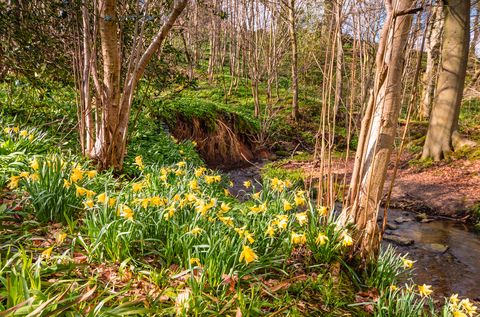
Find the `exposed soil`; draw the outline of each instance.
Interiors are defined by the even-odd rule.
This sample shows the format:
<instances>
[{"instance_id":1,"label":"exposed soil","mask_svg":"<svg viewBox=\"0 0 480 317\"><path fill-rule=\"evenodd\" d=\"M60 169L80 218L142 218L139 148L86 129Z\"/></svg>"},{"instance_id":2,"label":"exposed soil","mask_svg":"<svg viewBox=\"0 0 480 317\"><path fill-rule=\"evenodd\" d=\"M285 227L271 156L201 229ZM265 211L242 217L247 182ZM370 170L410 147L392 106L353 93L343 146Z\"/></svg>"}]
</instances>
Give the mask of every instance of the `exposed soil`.
<instances>
[{"instance_id":1,"label":"exposed soil","mask_svg":"<svg viewBox=\"0 0 480 317\"><path fill-rule=\"evenodd\" d=\"M408 161L412 158L410 154L404 154L400 161L390 203L390 207L399 209L425 213L433 215L466 220L471 216L468 212L474 205L480 202L480 160L472 161L461 159L448 163L440 162L428 167L409 166ZM301 162L292 161L285 164L282 168L300 168L304 170L307 177L319 178L319 161ZM349 181L353 167L353 157L346 162L339 160L333 162L332 171L342 179L345 173ZM393 156L384 192L387 192L390 185L394 164L395 156Z\"/></svg>"},{"instance_id":2,"label":"exposed soil","mask_svg":"<svg viewBox=\"0 0 480 317\"><path fill-rule=\"evenodd\" d=\"M229 169L248 165L248 161L254 160L253 144L245 133L241 133L235 130L235 122L229 122L235 120L234 116L229 120L222 118L217 119L213 128L211 127L211 123L198 118L185 118L178 116L175 125L170 127L172 133L177 139L184 140L186 139L193 140L198 144L197 149L199 153L209 167L215 168Z\"/></svg>"}]
</instances>

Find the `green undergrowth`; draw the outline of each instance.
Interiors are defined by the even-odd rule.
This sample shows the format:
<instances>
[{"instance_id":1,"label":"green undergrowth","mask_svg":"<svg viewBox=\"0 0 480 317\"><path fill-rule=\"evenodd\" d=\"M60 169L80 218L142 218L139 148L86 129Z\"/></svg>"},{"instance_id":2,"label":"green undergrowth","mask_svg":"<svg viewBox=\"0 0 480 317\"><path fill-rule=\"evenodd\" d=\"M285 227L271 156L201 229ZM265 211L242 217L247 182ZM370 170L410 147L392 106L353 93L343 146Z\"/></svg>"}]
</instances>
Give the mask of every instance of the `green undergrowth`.
<instances>
[{"instance_id":1,"label":"green undergrowth","mask_svg":"<svg viewBox=\"0 0 480 317\"><path fill-rule=\"evenodd\" d=\"M175 125L178 119L189 121L194 119L198 119L204 122L206 127L214 131L217 124L217 120L221 120L232 125L231 128L238 133L243 133L252 134L258 131L259 127L259 121L253 118L250 114L214 101L200 98L196 96L186 94L180 97L160 99L154 102L154 106L156 111L156 115L161 119L167 122L170 126Z\"/></svg>"},{"instance_id":2,"label":"green undergrowth","mask_svg":"<svg viewBox=\"0 0 480 317\"><path fill-rule=\"evenodd\" d=\"M261 171L262 177L271 178L277 177L278 178L283 178L290 179L295 185L299 186L303 186L305 177L304 172L300 169L287 169L282 167L283 164L282 161L275 161L277 162L268 163L262 167Z\"/></svg>"},{"instance_id":3,"label":"green undergrowth","mask_svg":"<svg viewBox=\"0 0 480 317\"><path fill-rule=\"evenodd\" d=\"M136 155L130 165L137 172L119 177L108 171L97 173L86 161L66 153L41 149L42 140L34 137L30 146L8 166L0 163L8 178L2 192L3 202L0 209L0 309L4 315L25 316L161 316L182 315L186 316L237 315L251 316L276 315L303 316L366 316L372 313L391 317L431 301L430 297L421 295L417 286L402 286L398 284L411 267L406 257L400 257L391 248L382 252L378 262L365 271L357 270L347 264L346 257L352 245L352 229L340 226L327 208L317 208L310 202L307 194L286 177L265 177L261 188L255 183L245 183L246 201L240 202L229 193L230 182L225 176L204 168L188 150L189 144L166 148L169 159L180 158L175 163L149 162L141 155ZM3 128L0 137L21 145L24 141L20 132L27 127L12 130L16 126L4 123L9 128L7 133ZM402 301L407 295L410 301L399 308L392 303L392 295ZM400 291L391 295L392 286ZM392 312L385 315L385 308Z\"/></svg>"}]
</instances>

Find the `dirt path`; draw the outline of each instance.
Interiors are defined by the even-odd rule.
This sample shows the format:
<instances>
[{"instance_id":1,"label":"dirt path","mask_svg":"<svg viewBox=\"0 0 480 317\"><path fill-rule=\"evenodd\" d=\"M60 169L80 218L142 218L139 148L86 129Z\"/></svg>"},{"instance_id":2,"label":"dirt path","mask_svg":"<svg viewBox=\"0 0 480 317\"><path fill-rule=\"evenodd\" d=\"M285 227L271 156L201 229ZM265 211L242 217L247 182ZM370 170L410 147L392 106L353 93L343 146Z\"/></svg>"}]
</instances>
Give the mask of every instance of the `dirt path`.
<instances>
[{"instance_id":1,"label":"dirt path","mask_svg":"<svg viewBox=\"0 0 480 317\"><path fill-rule=\"evenodd\" d=\"M458 160L448 163L441 162L427 168L410 167L407 162L412 158L406 153L401 159L391 198L391 207L400 209L426 213L433 215L460 218L469 217L467 212L476 204L480 202L480 160L473 161L463 160ZM302 168L307 176L319 177L319 161L299 162L292 161L285 164L283 168ZM344 161L333 161L332 171L342 177L346 172L348 180L353 167L353 159L349 159L346 165ZM390 183L394 162L391 162L385 193Z\"/></svg>"}]
</instances>

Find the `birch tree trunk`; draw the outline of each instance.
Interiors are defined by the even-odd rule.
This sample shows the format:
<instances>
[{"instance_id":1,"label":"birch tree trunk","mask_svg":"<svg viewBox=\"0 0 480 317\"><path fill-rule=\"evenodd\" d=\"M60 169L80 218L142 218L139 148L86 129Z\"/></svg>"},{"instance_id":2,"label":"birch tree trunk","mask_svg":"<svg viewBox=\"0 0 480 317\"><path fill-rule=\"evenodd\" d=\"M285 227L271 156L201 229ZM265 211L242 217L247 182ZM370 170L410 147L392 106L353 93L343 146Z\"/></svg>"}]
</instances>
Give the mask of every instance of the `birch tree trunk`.
<instances>
[{"instance_id":1,"label":"birch tree trunk","mask_svg":"<svg viewBox=\"0 0 480 317\"><path fill-rule=\"evenodd\" d=\"M422 158L432 158L436 161L441 160L445 154L453 150L453 139L459 139L459 135L457 131L460 105L463 97L463 93L467 64L469 46L470 12L470 0L450 0L444 2L444 11L445 17L444 30L442 42L442 58L440 71L437 84L435 101L423 150Z\"/></svg>"},{"instance_id":2,"label":"birch tree trunk","mask_svg":"<svg viewBox=\"0 0 480 317\"><path fill-rule=\"evenodd\" d=\"M121 171L126 148L128 124L133 98L138 82L142 76L148 63L159 49L174 23L186 6L188 0L179 0L165 22L146 49L142 52L142 33L135 34L138 38L133 46L128 65L124 65L127 70L122 73L121 39L116 0L103 0L98 3L98 22L102 59L98 61L90 56L96 56L95 40L90 41L85 34L84 39L84 44L80 54L85 63L81 78L82 81L79 106L83 110L79 112L83 117L80 134L93 138L93 131L95 131L95 145L91 148L88 141L83 143L85 152L87 156L97 162L99 169L113 168ZM93 80L96 95L95 99L96 103L95 130L92 129L93 116L88 85L90 75ZM96 63L101 63L103 77L102 81L96 69ZM84 15L88 14L84 3L83 17L85 25L88 21ZM89 32L91 26L84 26L84 32Z\"/></svg>"},{"instance_id":3,"label":"birch tree trunk","mask_svg":"<svg viewBox=\"0 0 480 317\"><path fill-rule=\"evenodd\" d=\"M377 257L381 238L379 232L377 221L379 206L382 196L387 169L394 142L401 104L402 75L404 66L405 51L413 17L406 12L414 4L416 0L386 0L385 4L388 14L383 27L376 58L375 83L362 124L349 193L349 199L339 219L345 223L354 222L356 229L354 255L359 257L363 265Z\"/></svg>"},{"instance_id":4,"label":"birch tree trunk","mask_svg":"<svg viewBox=\"0 0 480 317\"><path fill-rule=\"evenodd\" d=\"M429 118L433 102L438 67L440 55L441 37L443 26L443 21L442 6L438 5L433 8L428 27L427 40L427 45L426 49L427 55L426 69L423 78L423 89L420 108L420 116L423 120Z\"/></svg>"},{"instance_id":5,"label":"birch tree trunk","mask_svg":"<svg viewBox=\"0 0 480 317\"><path fill-rule=\"evenodd\" d=\"M295 0L290 0L287 6L289 15L288 18L289 34L290 38L292 65L291 63L292 95L292 119L297 120L299 116L298 99L298 64L297 41L296 28L295 5Z\"/></svg>"}]
</instances>

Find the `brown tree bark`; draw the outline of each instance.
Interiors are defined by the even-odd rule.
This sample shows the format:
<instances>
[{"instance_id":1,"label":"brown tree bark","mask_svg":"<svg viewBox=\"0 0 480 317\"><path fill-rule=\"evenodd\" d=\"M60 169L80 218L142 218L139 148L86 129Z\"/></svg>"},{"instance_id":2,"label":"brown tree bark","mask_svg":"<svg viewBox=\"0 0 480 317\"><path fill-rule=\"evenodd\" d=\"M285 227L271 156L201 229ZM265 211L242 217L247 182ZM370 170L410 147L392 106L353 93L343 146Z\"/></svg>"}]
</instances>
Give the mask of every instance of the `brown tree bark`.
<instances>
[{"instance_id":1,"label":"brown tree bark","mask_svg":"<svg viewBox=\"0 0 480 317\"><path fill-rule=\"evenodd\" d=\"M345 223L353 222L356 227L354 256L358 257L364 265L378 255L379 244L381 239L377 222L379 207L382 196L387 169L394 142L401 104L402 75L404 67L405 51L412 20L412 16L408 14L396 16L396 13L404 11L412 7L414 0L385 0L388 15L384 24L377 53L376 61L375 84L362 124L349 193L349 201L342 212L340 220Z\"/></svg>"},{"instance_id":2,"label":"brown tree bark","mask_svg":"<svg viewBox=\"0 0 480 317\"><path fill-rule=\"evenodd\" d=\"M148 63L159 49L174 23L186 6L188 0L178 1L172 12L146 49L142 53L142 41L137 39L137 45L133 45L130 60L123 75L122 69L121 39L116 0L103 0L98 3L99 16L98 21L101 48L103 80L100 80L95 66L98 61L93 58L89 58L90 54L95 57L95 41L91 41L92 49L85 48L82 52L85 61L89 63L90 74L83 73L82 80L87 83L81 87L88 86L88 77L92 76L96 93L95 144L93 148L88 149L88 142L85 142L87 156L97 162L100 170L112 167L121 171L126 147L128 124L133 98L138 82L142 76ZM89 111L81 111L82 116L92 116L91 109L87 109L91 103L89 94L84 91L80 95L84 100L79 103ZM91 136L93 131L88 123L92 118L85 117L82 133ZM142 37L144 32L139 32L135 36ZM88 32L90 27L84 27L84 32ZM124 74L123 85L121 79ZM83 11L84 15L89 13Z\"/></svg>"},{"instance_id":3,"label":"brown tree bark","mask_svg":"<svg viewBox=\"0 0 480 317\"><path fill-rule=\"evenodd\" d=\"M423 78L423 89L420 108L420 118L425 119L429 118L433 102L438 67L440 55L441 37L443 26L443 21L442 6L438 5L433 7L429 23L427 27L427 45L426 49L427 55L426 69Z\"/></svg>"},{"instance_id":4,"label":"brown tree bark","mask_svg":"<svg viewBox=\"0 0 480 317\"><path fill-rule=\"evenodd\" d=\"M445 16L444 31L442 42L442 56L441 67L438 79L434 106L431 113L431 118L425 142L423 149L422 158L431 158L436 161L440 160L449 152L453 150L453 139L459 139L458 134L458 124L459 112L462 99L467 65L469 45L470 13L470 0L449 0L444 2L444 12Z\"/></svg>"},{"instance_id":5,"label":"brown tree bark","mask_svg":"<svg viewBox=\"0 0 480 317\"><path fill-rule=\"evenodd\" d=\"M291 70L292 88L291 86L292 94L292 111L291 115L293 120L297 120L299 116L298 97L298 62L297 41L296 28L295 5L295 0L290 0L287 6L289 15L288 16L288 21L292 61L291 62Z\"/></svg>"}]
</instances>

